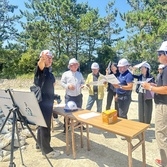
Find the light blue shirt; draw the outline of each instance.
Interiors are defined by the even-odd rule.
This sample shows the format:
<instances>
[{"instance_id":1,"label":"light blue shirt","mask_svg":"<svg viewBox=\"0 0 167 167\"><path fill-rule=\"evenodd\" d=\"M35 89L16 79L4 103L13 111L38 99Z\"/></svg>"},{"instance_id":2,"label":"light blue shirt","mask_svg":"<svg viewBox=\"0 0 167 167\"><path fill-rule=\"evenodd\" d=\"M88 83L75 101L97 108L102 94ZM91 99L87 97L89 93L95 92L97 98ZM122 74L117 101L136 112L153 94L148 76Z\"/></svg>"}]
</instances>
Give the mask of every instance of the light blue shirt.
<instances>
[{"instance_id":1,"label":"light blue shirt","mask_svg":"<svg viewBox=\"0 0 167 167\"><path fill-rule=\"evenodd\" d=\"M77 72L73 72L70 70L65 72L64 72L61 79L61 84L66 90L66 94L70 96L77 96L81 94L81 87L85 82L85 81L82 74L80 72L76 71ZM74 85L75 89L73 90L68 89L68 87L70 84Z\"/></svg>"}]
</instances>

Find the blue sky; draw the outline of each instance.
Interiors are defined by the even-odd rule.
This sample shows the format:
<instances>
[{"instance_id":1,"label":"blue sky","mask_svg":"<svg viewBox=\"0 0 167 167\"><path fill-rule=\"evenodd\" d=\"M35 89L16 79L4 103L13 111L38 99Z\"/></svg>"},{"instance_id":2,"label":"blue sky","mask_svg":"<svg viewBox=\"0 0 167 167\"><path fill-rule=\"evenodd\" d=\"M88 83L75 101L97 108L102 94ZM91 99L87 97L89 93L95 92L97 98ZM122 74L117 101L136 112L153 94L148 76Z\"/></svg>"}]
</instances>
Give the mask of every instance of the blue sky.
<instances>
[{"instance_id":1,"label":"blue sky","mask_svg":"<svg viewBox=\"0 0 167 167\"><path fill-rule=\"evenodd\" d=\"M108 5L109 0L77 0L78 3L83 3L81 2L85 3L88 2L89 6L93 8L98 8L99 10L100 16L104 17L106 15L105 10L107 3ZM131 9L130 8L127 3L126 0L114 0L116 1L115 3L115 7L121 12L126 12ZM18 9L20 9L24 10L25 7L24 2L28 0L22 1L24 0L9 0L9 3L13 5L17 5L18 7ZM125 24L119 19L117 20L120 26L120 27L124 28ZM124 29L123 32L120 34L126 36L126 32ZM19 10L17 10L16 13L17 15L19 12ZM19 29L20 29L19 25L18 28Z\"/></svg>"}]
</instances>

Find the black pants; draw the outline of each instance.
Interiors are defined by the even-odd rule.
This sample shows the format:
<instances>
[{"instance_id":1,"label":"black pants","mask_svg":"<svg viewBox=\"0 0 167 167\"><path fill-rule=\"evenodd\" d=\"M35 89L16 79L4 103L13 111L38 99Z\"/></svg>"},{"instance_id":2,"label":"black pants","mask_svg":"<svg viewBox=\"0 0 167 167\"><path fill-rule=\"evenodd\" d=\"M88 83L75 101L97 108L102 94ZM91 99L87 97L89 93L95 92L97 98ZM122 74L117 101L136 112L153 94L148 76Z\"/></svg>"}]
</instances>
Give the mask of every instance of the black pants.
<instances>
[{"instance_id":1,"label":"black pants","mask_svg":"<svg viewBox=\"0 0 167 167\"><path fill-rule=\"evenodd\" d=\"M126 94L122 95L118 95L118 103L119 113L119 117L127 119L127 115L131 101L131 95L127 95Z\"/></svg>"},{"instance_id":2,"label":"black pants","mask_svg":"<svg viewBox=\"0 0 167 167\"><path fill-rule=\"evenodd\" d=\"M114 90L109 89L107 95L107 99L106 110L109 110L111 106L113 99L116 94L116 92L112 91Z\"/></svg>"},{"instance_id":3,"label":"black pants","mask_svg":"<svg viewBox=\"0 0 167 167\"><path fill-rule=\"evenodd\" d=\"M41 101L43 102L39 103L40 108L44 117L47 127L45 127L39 126L38 128L37 135L37 139L39 146L45 154L49 153L49 152L53 151L53 150L50 145L51 137L51 120L53 107L53 103L52 103L49 101L43 101L45 102Z\"/></svg>"},{"instance_id":4,"label":"black pants","mask_svg":"<svg viewBox=\"0 0 167 167\"><path fill-rule=\"evenodd\" d=\"M150 124L152 116L153 104L153 103L152 99L149 99L145 100L144 93L138 93L138 111L139 121L145 123Z\"/></svg>"},{"instance_id":5,"label":"black pants","mask_svg":"<svg viewBox=\"0 0 167 167\"><path fill-rule=\"evenodd\" d=\"M114 97L116 96L116 92L112 91L114 90L109 89L107 95L107 99L106 110L109 110L111 107L112 102ZM115 108L117 111L117 116L119 116L118 102L116 100L115 103Z\"/></svg>"}]
</instances>

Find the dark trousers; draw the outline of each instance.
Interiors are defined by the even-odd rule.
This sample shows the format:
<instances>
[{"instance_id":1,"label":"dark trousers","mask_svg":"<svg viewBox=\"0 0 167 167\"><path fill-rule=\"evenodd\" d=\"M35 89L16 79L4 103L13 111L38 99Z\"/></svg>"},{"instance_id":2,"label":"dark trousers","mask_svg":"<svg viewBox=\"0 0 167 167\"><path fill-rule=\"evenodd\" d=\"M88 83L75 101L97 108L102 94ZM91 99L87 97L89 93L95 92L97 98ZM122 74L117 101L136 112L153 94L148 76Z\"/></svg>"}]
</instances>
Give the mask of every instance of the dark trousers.
<instances>
[{"instance_id":1,"label":"dark trousers","mask_svg":"<svg viewBox=\"0 0 167 167\"><path fill-rule=\"evenodd\" d=\"M152 116L153 104L153 103L152 99L149 99L145 100L144 93L138 93L138 111L139 121L145 123L150 124Z\"/></svg>"},{"instance_id":2,"label":"dark trousers","mask_svg":"<svg viewBox=\"0 0 167 167\"><path fill-rule=\"evenodd\" d=\"M53 107L53 103L51 103L48 101L45 102L41 101L43 102L39 103L40 108L44 117L44 119L46 123L47 127L46 127L39 126L38 128L37 135L37 139L40 149L41 147L42 152L44 152L46 154L52 151L53 151L53 150L50 145L51 137L51 120Z\"/></svg>"},{"instance_id":3,"label":"dark trousers","mask_svg":"<svg viewBox=\"0 0 167 167\"><path fill-rule=\"evenodd\" d=\"M65 103L66 105L68 101L74 101L76 104L78 108L82 108L82 99L83 95L81 94L77 96L70 96L66 94L65 97ZM65 122L65 118L64 121L64 133L66 131Z\"/></svg>"},{"instance_id":4,"label":"dark trousers","mask_svg":"<svg viewBox=\"0 0 167 167\"><path fill-rule=\"evenodd\" d=\"M66 105L68 101L74 101L79 109L80 108L82 107L82 99L83 95L81 94L77 96L70 96L66 94L65 97L65 103Z\"/></svg>"},{"instance_id":5,"label":"dark trousers","mask_svg":"<svg viewBox=\"0 0 167 167\"><path fill-rule=\"evenodd\" d=\"M110 89L109 91L108 89L107 98L106 110L109 110L111 107L112 102L114 97L116 96L116 92L114 92L114 91ZM117 116L119 116L118 102L116 100L115 103L115 108L117 111Z\"/></svg>"},{"instance_id":6,"label":"dark trousers","mask_svg":"<svg viewBox=\"0 0 167 167\"><path fill-rule=\"evenodd\" d=\"M129 95L118 95L118 103L119 113L119 117L127 119L127 115L131 101L131 96Z\"/></svg>"},{"instance_id":7,"label":"dark trousers","mask_svg":"<svg viewBox=\"0 0 167 167\"><path fill-rule=\"evenodd\" d=\"M113 99L116 94L113 90L109 89L107 95L107 99L106 110L109 110L111 106Z\"/></svg>"}]
</instances>

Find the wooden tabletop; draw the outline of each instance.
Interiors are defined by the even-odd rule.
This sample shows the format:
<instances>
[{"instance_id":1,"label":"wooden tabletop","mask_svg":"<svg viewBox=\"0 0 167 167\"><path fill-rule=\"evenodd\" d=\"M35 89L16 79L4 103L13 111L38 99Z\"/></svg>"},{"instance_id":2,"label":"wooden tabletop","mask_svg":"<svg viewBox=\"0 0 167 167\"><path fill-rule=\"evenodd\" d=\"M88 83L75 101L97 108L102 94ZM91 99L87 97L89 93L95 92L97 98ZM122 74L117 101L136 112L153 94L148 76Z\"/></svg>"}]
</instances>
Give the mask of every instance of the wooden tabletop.
<instances>
[{"instance_id":1,"label":"wooden tabletop","mask_svg":"<svg viewBox=\"0 0 167 167\"><path fill-rule=\"evenodd\" d=\"M85 114L93 112L89 110L82 110L82 109L77 111L71 112L65 112L63 107L56 107L53 109L53 113L54 112L61 115L66 116L68 115L68 117L79 121L93 126L99 128L116 134L119 135L126 137L131 138L131 139L145 131L149 126L148 124L143 123L135 121L124 119L118 117L118 119L116 123L111 124L103 123L102 121L102 117L100 113L100 115L85 119L81 117L81 114Z\"/></svg>"}]
</instances>

